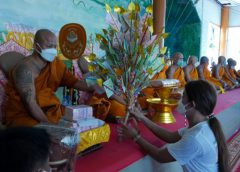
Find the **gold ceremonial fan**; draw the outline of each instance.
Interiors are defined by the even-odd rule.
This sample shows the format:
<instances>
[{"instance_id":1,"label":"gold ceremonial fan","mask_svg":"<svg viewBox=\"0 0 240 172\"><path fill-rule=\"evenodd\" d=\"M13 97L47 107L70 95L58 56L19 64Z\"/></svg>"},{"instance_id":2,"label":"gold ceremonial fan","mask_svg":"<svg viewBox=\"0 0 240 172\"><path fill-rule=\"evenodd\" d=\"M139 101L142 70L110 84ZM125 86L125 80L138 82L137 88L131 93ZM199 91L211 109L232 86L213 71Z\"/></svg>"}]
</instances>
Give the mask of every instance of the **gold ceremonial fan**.
<instances>
[{"instance_id":1,"label":"gold ceremonial fan","mask_svg":"<svg viewBox=\"0 0 240 172\"><path fill-rule=\"evenodd\" d=\"M80 58L84 52L84 51L86 47L86 32L83 26L79 24L75 23L69 23L71 24L67 24L62 27L59 34L59 43L62 54L67 58L71 60Z\"/></svg>"}]
</instances>

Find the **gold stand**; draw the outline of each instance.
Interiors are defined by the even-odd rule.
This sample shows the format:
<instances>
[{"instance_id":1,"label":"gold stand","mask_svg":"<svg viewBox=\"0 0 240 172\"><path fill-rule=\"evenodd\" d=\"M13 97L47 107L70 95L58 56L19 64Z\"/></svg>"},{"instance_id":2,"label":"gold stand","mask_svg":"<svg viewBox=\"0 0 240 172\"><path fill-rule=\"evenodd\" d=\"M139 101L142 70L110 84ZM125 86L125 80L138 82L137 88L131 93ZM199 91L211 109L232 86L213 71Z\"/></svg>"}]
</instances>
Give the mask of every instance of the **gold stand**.
<instances>
[{"instance_id":1,"label":"gold stand","mask_svg":"<svg viewBox=\"0 0 240 172\"><path fill-rule=\"evenodd\" d=\"M167 124L176 122L176 121L172 113L172 109L173 110L177 107L178 103L178 100L174 99L171 99L170 96L172 92L173 89L178 88L175 86L170 86L168 87L160 87L154 88L154 90L156 94L159 98L151 98L147 99L147 101L150 105L152 108L156 110L156 114L152 117L152 121L160 123L164 123Z\"/></svg>"},{"instance_id":2,"label":"gold stand","mask_svg":"<svg viewBox=\"0 0 240 172\"><path fill-rule=\"evenodd\" d=\"M151 99L147 99L147 102L151 104L149 105L156 110L156 114L152 117L152 121L156 122L163 123L167 124L176 122L176 121L172 113L172 110L177 107L178 101L173 99L166 100L162 101L161 100L160 98L149 98ZM158 101L156 100L158 99Z\"/></svg>"}]
</instances>

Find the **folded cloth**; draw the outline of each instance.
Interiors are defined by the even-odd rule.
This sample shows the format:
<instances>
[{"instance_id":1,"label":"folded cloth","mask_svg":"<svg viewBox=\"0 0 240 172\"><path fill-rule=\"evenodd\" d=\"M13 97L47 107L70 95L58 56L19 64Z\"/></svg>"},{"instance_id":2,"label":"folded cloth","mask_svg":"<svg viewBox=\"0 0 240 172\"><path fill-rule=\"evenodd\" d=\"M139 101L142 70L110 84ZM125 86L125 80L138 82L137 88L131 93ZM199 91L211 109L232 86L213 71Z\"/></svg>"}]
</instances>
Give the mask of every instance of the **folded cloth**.
<instances>
[{"instance_id":1,"label":"folded cloth","mask_svg":"<svg viewBox=\"0 0 240 172\"><path fill-rule=\"evenodd\" d=\"M82 120L77 122L77 124L75 123L73 123L73 128L75 128L79 133L92 129L99 127L104 125L105 122L99 119L93 118L89 119Z\"/></svg>"},{"instance_id":2,"label":"folded cloth","mask_svg":"<svg viewBox=\"0 0 240 172\"><path fill-rule=\"evenodd\" d=\"M150 81L150 85L153 87L163 87L174 86L178 86L179 84L179 80L175 79L156 79L158 80L154 80Z\"/></svg>"},{"instance_id":3,"label":"folded cloth","mask_svg":"<svg viewBox=\"0 0 240 172\"><path fill-rule=\"evenodd\" d=\"M79 133L89 130L103 126L105 123L105 122L99 119L93 118L87 118L89 119L78 120L80 121L75 121L71 122L63 119L60 120L59 125L60 126L68 128L73 128Z\"/></svg>"},{"instance_id":4,"label":"folded cloth","mask_svg":"<svg viewBox=\"0 0 240 172\"><path fill-rule=\"evenodd\" d=\"M64 114L63 119L70 121L78 121L83 119L92 118L93 114L93 111L91 106L83 105L79 105L75 106L66 106L65 109L65 116Z\"/></svg>"}]
</instances>

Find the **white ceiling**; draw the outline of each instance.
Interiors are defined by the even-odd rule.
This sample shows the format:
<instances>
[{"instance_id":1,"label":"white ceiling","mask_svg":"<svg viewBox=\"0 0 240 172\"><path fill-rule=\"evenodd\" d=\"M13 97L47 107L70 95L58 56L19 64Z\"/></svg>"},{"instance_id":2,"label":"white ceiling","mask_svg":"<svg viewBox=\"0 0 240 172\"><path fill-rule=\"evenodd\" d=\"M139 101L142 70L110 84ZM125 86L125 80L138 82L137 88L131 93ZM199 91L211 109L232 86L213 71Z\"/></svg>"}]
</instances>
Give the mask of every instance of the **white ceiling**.
<instances>
[{"instance_id":1,"label":"white ceiling","mask_svg":"<svg viewBox=\"0 0 240 172\"><path fill-rule=\"evenodd\" d=\"M239 6L240 4L240 0L217 0L220 4L230 6Z\"/></svg>"}]
</instances>

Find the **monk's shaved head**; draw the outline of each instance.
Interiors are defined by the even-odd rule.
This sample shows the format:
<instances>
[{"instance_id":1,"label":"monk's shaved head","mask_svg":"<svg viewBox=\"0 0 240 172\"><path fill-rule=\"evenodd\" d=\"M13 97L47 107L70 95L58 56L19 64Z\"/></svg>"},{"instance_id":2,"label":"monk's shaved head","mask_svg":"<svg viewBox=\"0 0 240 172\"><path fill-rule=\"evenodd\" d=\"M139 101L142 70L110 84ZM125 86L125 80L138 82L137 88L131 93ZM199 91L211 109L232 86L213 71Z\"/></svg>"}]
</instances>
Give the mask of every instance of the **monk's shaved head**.
<instances>
[{"instance_id":1,"label":"monk's shaved head","mask_svg":"<svg viewBox=\"0 0 240 172\"><path fill-rule=\"evenodd\" d=\"M54 33L51 31L47 29L41 29L37 31L34 38L34 44L36 47L36 44L40 45L40 47L44 49L45 48L56 48L57 40L57 39Z\"/></svg>"},{"instance_id":2,"label":"monk's shaved head","mask_svg":"<svg viewBox=\"0 0 240 172\"><path fill-rule=\"evenodd\" d=\"M173 64L177 64L178 60L183 60L183 54L179 52L176 52L173 57Z\"/></svg>"},{"instance_id":3,"label":"monk's shaved head","mask_svg":"<svg viewBox=\"0 0 240 172\"><path fill-rule=\"evenodd\" d=\"M226 61L226 58L223 56L219 56L218 60L218 64L220 64L224 65Z\"/></svg>"},{"instance_id":4,"label":"monk's shaved head","mask_svg":"<svg viewBox=\"0 0 240 172\"><path fill-rule=\"evenodd\" d=\"M195 65L195 64L197 61L197 57L195 56L189 56L188 61L188 65L191 65L189 64Z\"/></svg>"},{"instance_id":5,"label":"monk's shaved head","mask_svg":"<svg viewBox=\"0 0 240 172\"><path fill-rule=\"evenodd\" d=\"M45 37L50 36L55 36L55 34L49 30L47 29L41 29L39 30L35 33L34 42L41 43L44 41Z\"/></svg>"},{"instance_id":6,"label":"monk's shaved head","mask_svg":"<svg viewBox=\"0 0 240 172\"><path fill-rule=\"evenodd\" d=\"M228 65L231 66L233 65L233 61L235 61L231 58L230 57L227 61Z\"/></svg>"},{"instance_id":7,"label":"monk's shaved head","mask_svg":"<svg viewBox=\"0 0 240 172\"><path fill-rule=\"evenodd\" d=\"M208 57L204 56L202 56L200 60L200 64L208 64L209 62L209 61Z\"/></svg>"}]
</instances>

